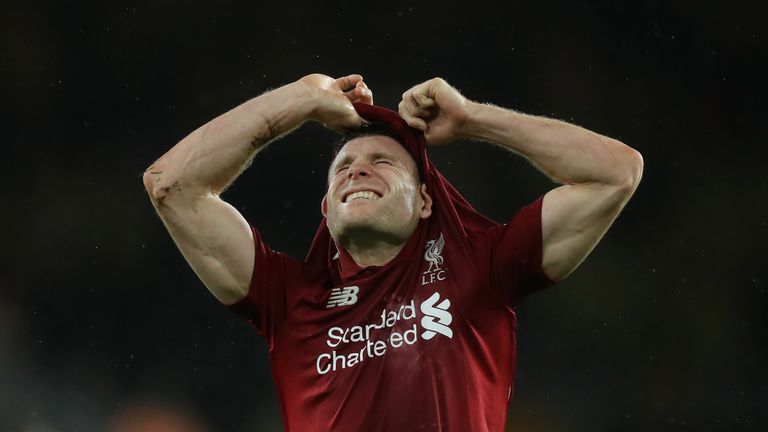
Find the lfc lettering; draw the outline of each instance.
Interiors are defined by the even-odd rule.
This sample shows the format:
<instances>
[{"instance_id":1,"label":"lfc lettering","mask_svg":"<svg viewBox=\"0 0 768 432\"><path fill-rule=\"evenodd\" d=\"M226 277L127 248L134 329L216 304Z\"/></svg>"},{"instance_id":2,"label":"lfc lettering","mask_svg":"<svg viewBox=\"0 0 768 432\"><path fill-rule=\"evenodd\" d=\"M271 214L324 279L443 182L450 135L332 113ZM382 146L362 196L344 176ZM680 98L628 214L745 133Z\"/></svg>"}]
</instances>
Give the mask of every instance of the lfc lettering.
<instances>
[{"instance_id":1,"label":"lfc lettering","mask_svg":"<svg viewBox=\"0 0 768 432\"><path fill-rule=\"evenodd\" d=\"M445 280L445 270L440 270L436 272L430 272L422 274L422 286L432 283L436 281L441 281Z\"/></svg>"}]
</instances>

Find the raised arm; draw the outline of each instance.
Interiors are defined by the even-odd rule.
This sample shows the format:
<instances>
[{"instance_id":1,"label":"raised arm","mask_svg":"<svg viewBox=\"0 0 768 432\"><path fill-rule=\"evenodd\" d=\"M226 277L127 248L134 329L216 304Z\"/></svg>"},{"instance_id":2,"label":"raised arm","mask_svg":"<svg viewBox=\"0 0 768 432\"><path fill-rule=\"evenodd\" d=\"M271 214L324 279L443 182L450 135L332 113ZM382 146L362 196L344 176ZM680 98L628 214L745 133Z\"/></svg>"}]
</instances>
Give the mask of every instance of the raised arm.
<instances>
[{"instance_id":1,"label":"raised arm","mask_svg":"<svg viewBox=\"0 0 768 432\"><path fill-rule=\"evenodd\" d=\"M443 144L455 139L466 138L488 141L524 156L543 172L563 185L548 192L542 202L543 271L551 280L561 280L576 269L604 235L634 192L642 176L643 160L639 152L618 141L565 122L524 114L490 105L469 101L442 79L435 78L405 91L399 112L410 125L423 130L429 144Z\"/></svg>"},{"instance_id":2,"label":"raised arm","mask_svg":"<svg viewBox=\"0 0 768 432\"><path fill-rule=\"evenodd\" d=\"M372 103L372 95L359 74L336 79L320 74L311 74L297 81L256 97L201 126L179 142L144 172L143 181L154 207L182 254L198 276L215 297L225 304L235 303L247 294L253 270L255 249L253 237L248 223L235 208L220 198L220 194L248 167L253 157L270 142L298 127L308 120L315 120L332 129L340 129L358 126L362 121L352 106L352 102Z\"/></svg>"}]
</instances>

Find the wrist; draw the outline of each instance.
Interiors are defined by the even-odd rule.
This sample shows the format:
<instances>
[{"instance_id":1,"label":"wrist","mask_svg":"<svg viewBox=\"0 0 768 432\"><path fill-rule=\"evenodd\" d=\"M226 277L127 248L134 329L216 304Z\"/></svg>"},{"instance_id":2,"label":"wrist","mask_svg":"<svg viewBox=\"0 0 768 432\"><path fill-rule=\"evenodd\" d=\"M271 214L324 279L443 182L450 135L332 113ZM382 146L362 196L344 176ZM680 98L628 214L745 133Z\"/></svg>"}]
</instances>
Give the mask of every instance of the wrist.
<instances>
[{"instance_id":1,"label":"wrist","mask_svg":"<svg viewBox=\"0 0 768 432\"><path fill-rule=\"evenodd\" d=\"M467 107L467 114L466 119L461 130L462 137L468 139L497 142L501 139L500 134L504 131L508 131L517 127L521 114L514 111L501 108L491 105L474 102L470 102Z\"/></svg>"},{"instance_id":2,"label":"wrist","mask_svg":"<svg viewBox=\"0 0 768 432\"><path fill-rule=\"evenodd\" d=\"M483 114L484 104L468 100L467 101L465 107L465 116L461 124L457 130L457 138L462 139L481 139L482 128L480 124L482 120Z\"/></svg>"},{"instance_id":3,"label":"wrist","mask_svg":"<svg viewBox=\"0 0 768 432\"><path fill-rule=\"evenodd\" d=\"M262 94L239 107L247 118L262 118L264 123L258 127L265 128L269 135L267 139L271 140L300 126L310 119L311 108L305 90L302 85L293 82Z\"/></svg>"},{"instance_id":4,"label":"wrist","mask_svg":"<svg viewBox=\"0 0 768 432\"><path fill-rule=\"evenodd\" d=\"M322 95L319 88L306 80L317 74L312 74L304 77L291 84L298 104L300 104L303 108L304 121L312 121L321 123L322 100Z\"/></svg>"},{"instance_id":5,"label":"wrist","mask_svg":"<svg viewBox=\"0 0 768 432\"><path fill-rule=\"evenodd\" d=\"M285 103L282 104L283 110L287 111L291 114L285 119L290 122L292 127L297 127L308 121L313 120L317 104L316 97L313 93L311 88L300 80L298 80L283 87L284 93L280 95L280 100Z\"/></svg>"}]
</instances>

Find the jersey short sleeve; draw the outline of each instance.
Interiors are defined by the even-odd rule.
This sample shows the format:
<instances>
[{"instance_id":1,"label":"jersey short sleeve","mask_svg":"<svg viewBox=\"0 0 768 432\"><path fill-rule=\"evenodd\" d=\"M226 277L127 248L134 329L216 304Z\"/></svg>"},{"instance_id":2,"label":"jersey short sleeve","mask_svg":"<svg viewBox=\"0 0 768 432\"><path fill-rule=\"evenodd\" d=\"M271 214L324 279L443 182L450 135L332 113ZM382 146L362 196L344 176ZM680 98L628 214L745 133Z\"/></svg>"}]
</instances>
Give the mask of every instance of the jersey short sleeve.
<instances>
[{"instance_id":1,"label":"jersey short sleeve","mask_svg":"<svg viewBox=\"0 0 768 432\"><path fill-rule=\"evenodd\" d=\"M535 291L543 289L557 283L549 279L542 271L542 263L543 251L541 214L543 195L536 200L518 211L508 223L495 228L491 238L492 256L491 267L492 279L496 282L508 305L515 306L527 295Z\"/></svg>"},{"instance_id":2,"label":"jersey short sleeve","mask_svg":"<svg viewBox=\"0 0 768 432\"><path fill-rule=\"evenodd\" d=\"M265 337L271 349L273 337L284 318L286 307L286 288L287 280L286 276L292 267L298 265L294 259L282 253L272 250L262 239L260 234L256 228L252 226L255 251L254 267L250 282L248 294L241 300L227 307L243 317L253 325L258 333Z\"/></svg>"}]
</instances>

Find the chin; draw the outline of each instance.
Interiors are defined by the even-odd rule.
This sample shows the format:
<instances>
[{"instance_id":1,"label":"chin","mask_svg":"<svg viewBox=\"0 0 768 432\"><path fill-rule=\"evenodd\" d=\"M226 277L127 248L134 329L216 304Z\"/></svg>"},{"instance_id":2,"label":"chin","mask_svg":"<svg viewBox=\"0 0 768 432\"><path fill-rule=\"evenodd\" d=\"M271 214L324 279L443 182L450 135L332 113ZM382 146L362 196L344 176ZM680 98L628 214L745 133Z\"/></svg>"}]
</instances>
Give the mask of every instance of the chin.
<instances>
[{"instance_id":1,"label":"chin","mask_svg":"<svg viewBox=\"0 0 768 432\"><path fill-rule=\"evenodd\" d=\"M361 239L364 238L377 238L393 244L407 241L414 230L406 226L400 226L394 227L380 221L373 221L370 219L361 218L353 221L346 221L338 227L335 238L348 240L355 238Z\"/></svg>"},{"instance_id":2,"label":"chin","mask_svg":"<svg viewBox=\"0 0 768 432\"><path fill-rule=\"evenodd\" d=\"M339 227L339 231L341 235L348 236L352 236L360 234L368 234L383 231L382 227L379 226L368 219L358 219L360 220L346 221Z\"/></svg>"}]
</instances>

